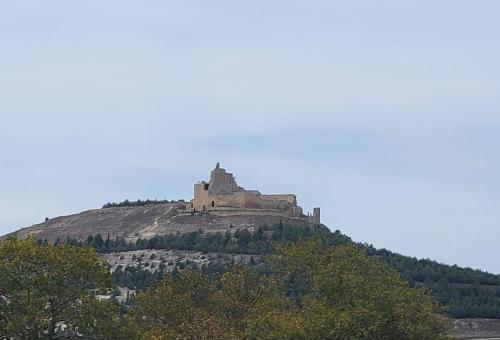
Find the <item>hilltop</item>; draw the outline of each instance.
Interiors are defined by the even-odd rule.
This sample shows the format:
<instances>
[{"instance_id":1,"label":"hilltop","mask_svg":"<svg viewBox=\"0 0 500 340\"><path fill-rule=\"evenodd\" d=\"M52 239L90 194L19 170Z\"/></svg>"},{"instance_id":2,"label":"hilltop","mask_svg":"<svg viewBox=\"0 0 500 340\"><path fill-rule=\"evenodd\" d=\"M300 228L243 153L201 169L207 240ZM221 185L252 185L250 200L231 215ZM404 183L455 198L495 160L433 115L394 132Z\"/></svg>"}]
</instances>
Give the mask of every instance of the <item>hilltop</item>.
<instances>
[{"instance_id":1,"label":"hilltop","mask_svg":"<svg viewBox=\"0 0 500 340\"><path fill-rule=\"evenodd\" d=\"M196 231L200 229L210 233L225 232L234 229L246 229L253 230L260 226L272 225L281 222L291 225L299 225L314 226L314 224L289 217L266 214L245 213L245 211L236 211L231 214L221 214L217 212L189 212L184 209L186 203L168 203L164 204L126 207L115 207L95 209L72 215L53 218L38 224L18 230L10 235L24 238L28 235L33 235L38 239L54 241L58 239L63 240L68 238L80 240L84 240L89 236L99 234L113 238L122 237L129 241L134 241L140 238L149 238L163 235Z\"/></svg>"},{"instance_id":2,"label":"hilltop","mask_svg":"<svg viewBox=\"0 0 500 340\"><path fill-rule=\"evenodd\" d=\"M209 182L201 181L194 184L194 194L191 202L177 201L144 201L113 203L106 204L100 209L91 210L68 216L57 217L13 233L13 235L23 238L30 234L40 239L54 240L67 238L81 240L99 233L113 238L121 237L128 241L175 233L184 233L200 230L211 233L224 232L233 229L245 229L254 230L260 226L269 226L279 223L295 226L320 226L320 209L315 207L313 215L305 215L294 194L281 194L265 195L256 190L248 190L238 185L233 174L227 172L218 163L211 173Z\"/></svg>"}]
</instances>

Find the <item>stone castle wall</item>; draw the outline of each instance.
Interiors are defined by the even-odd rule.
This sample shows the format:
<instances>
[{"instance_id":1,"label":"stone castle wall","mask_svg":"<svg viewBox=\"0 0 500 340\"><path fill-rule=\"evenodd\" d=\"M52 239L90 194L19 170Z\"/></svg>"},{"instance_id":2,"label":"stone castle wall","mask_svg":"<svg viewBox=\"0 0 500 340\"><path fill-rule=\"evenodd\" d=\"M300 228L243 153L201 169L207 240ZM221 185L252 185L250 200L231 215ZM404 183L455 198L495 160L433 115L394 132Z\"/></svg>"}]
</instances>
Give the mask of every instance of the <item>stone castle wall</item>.
<instances>
[{"instance_id":1,"label":"stone castle wall","mask_svg":"<svg viewBox=\"0 0 500 340\"><path fill-rule=\"evenodd\" d=\"M319 210L309 217L303 215L302 209L297 203L296 195L292 194L264 195L255 190L247 190L238 186L234 177L231 173L228 173L217 164L216 168L212 170L209 183L204 181L195 184L194 189L194 197L188 206L188 210L201 212L206 211L218 211L236 209L247 209L249 213L256 213L267 211L278 215L292 217L305 218L307 221L319 224Z\"/></svg>"}]
</instances>

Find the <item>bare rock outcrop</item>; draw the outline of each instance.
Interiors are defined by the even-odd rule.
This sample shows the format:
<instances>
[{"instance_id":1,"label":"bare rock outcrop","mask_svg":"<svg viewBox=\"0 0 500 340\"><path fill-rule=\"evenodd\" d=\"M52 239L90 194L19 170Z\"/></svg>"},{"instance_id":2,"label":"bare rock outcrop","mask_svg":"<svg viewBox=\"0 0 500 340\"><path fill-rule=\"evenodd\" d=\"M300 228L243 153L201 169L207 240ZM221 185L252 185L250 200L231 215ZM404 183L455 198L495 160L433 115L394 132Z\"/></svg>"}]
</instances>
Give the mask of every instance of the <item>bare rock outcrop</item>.
<instances>
[{"instance_id":1,"label":"bare rock outcrop","mask_svg":"<svg viewBox=\"0 0 500 340\"><path fill-rule=\"evenodd\" d=\"M183 233L201 230L212 233L217 232L224 232L240 228L244 228L252 230L260 226L269 226L281 222L291 225L315 225L301 219L276 215L270 213L245 210L237 210L221 212L191 212L185 210L185 203L171 203L158 205L131 207L119 207L89 210L81 213L49 219L45 222L21 229L11 234L21 238L32 235L39 239L56 240L70 238L84 241L88 236L93 236L99 233L104 236L108 234L112 237L120 236L130 241L134 241L138 238L149 238L159 235L163 235L171 233Z\"/></svg>"}]
</instances>

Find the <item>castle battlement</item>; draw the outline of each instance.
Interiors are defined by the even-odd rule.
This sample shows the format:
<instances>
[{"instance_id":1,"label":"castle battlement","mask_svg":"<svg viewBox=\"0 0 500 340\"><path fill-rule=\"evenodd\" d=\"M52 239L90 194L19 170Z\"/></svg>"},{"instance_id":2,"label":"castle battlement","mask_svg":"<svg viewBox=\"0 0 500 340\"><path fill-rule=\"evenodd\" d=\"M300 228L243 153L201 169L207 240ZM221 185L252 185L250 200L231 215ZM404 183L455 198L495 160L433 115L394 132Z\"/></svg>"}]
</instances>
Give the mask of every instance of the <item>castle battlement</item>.
<instances>
[{"instance_id":1,"label":"castle battlement","mask_svg":"<svg viewBox=\"0 0 500 340\"><path fill-rule=\"evenodd\" d=\"M298 206L296 194L282 194L264 195L256 190L248 190L238 185L233 174L227 172L217 163L215 169L211 171L209 182L201 181L194 185L194 197L190 202L187 209L194 212L208 212L219 213L225 210L229 213L235 211L256 214L269 212L274 215L278 215L303 219L316 224L320 224L320 208L315 208L312 216L304 216L302 208Z\"/></svg>"}]
</instances>

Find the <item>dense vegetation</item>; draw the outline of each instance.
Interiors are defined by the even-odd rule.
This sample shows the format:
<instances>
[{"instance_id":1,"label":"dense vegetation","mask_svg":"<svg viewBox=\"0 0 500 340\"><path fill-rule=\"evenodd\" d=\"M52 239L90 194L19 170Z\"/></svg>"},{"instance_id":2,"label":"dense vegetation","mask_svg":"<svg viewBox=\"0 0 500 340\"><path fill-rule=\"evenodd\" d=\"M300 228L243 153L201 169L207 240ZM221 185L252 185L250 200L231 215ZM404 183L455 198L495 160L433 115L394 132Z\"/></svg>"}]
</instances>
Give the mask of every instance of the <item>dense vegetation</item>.
<instances>
[{"instance_id":1,"label":"dense vegetation","mask_svg":"<svg viewBox=\"0 0 500 340\"><path fill-rule=\"evenodd\" d=\"M427 259L419 259L403 256L383 249L378 251L372 247L367 247L367 254L379 257L393 268L400 272L403 278L407 280L411 286L424 286L432 291L437 300L447 307L448 314L457 318L470 318L474 317L491 318L500 318L500 276L468 268L461 268L455 265L451 266L437 263Z\"/></svg>"},{"instance_id":2,"label":"dense vegetation","mask_svg":"<svg viewBox=\"0 0 500 340\"><path fill-rule=\"evenodd\" d=\"M77 248L65 245L55 246L51 244L39 245L32 239L22 240L8 239L0 245L0 339L48 339L65 338L122 339L133 332L129 329L129 322L121 316L120 307L106 300L98 300L95 296L99 293L106 293L112 288L110 274L107 267L103 265L93 250L88 248Z\"/></svg>"},{"instance_id":3,"label":"dense vegetation","mask_svg":"<svg viewBox=\"0 0 500 340\"><path fill-rule=\"evenodd\" d=\"M356 244L356 246L363 248L369 256L379 257L400 273L405 280L413 287L422 286L430 290L438 301L447 307L445 312L452 317L461 318L471 317L500 318L500 276L487 273L477 270L441 264L427 259L419 260L415 258L399 255L383 249L379 250L368 245ZM128 243L122 238L103 238L100 234L90 237L84 242L67 239L66 244L78 246L89 246L94 248L99 252L113 252L148 249L189 250L204 252L217 252L233 254L255 254L264 255L271 254L278 245L319 237L323 238L330 245L354 244L351 239L338 231L332 232L323 227L314 229L310 228L279 224L271 226L258 228L254 233L241 229L223 234L219 233L213 234L205 233L201 230L189 233L159 236L149 239L139 239L134 243ZM130 278L127 287L148 287L155 279L154 275L147 273L124 273ZM218 266L222 268L210 268L209 272L222 271L224 266ZM142 276L144 281L139 281Z\"/></svg>"},{"instance_id":4,"label":"dense vegetation","mask_svg":"<svg viewBox=\"0 0 500 340\"><path fill-rule=\"evenodd\" d=\"M422 290L410 288L400 277L398 273L376 258L366 256L364 251L352 245L331 246L321 238L278 247L273 255L268 257L270 272L266 275L258 275L247 267L233 266L221 275L210 276L198 271L183 270L165 274L161 281L150 289L136 296L128 309L123 309L110 300L97 299L97 293L109 292L111 275L99 261L95 252L89 248L47 243L38 245L33 239L19 240L11 238L0 245L0 338L13 339L198 339L392 339L445 339L445 325L436 315L437 303Z\"/></svg>"},{"instance_id":5,"label":"dense vegetation","mask_svg":"<svg viewBox=\"0 0 500 340\"><path fill-rule=\"evenodd\" d=\"M434 314L436 306L432 299L420 290L410 288L400 279L398 274L379 261L368 258L360 250L348 245L331 248L322 241L315 240L278 248L276 255L269 258L271 273L267 276L257 276L247 269L236 267L213 280L198 272L188 271L166 276L154 289L136 296L133 318L138 321L142 332L152 337L169 338L234 339L436 339L444 338L444 325Z\"/></svg>"},{"instance_id":6,"label":"dense vegetation","mask_svg":"<svg viewBox=\"0 0 500 340\"><path fill-rule=\"evenodd\" d=\"M206 233L201 229L194 232L163 235L147 239L139 239L133 243L128 243L121 237L110 238L108 234L105 240L100 234L88 237L84 242L73 239L68 239L64 242L70 245L91 247L103 253L150 249L183 250L190 250L204 252L219 252L233 254L257 254L266 255L272 252L277 244L287 243L319 237L323 237L330 245L338 245L352 243L351 239L337 231L332 233L325 227L314 228L298 226L290 226L281 223L271 226L259 227L254 233L246 229L238 229L233 232L219 233ZM62 242L59 239L56 243Z\"/></svg>"},{"instance_id":7,"label":"dense vegetation","mask_svg":"<svg viewBox=\"0 0 500 340\"><path fill-rule=\"evenodd\" d=\"M137 201L132 201L126 200L121 202L115 203L117 202L109 202L105 204L104 204L102 208L127 207L147 206L152 205L158 205L171 203L184 202L183 200L176 201L172 200L173 201L165 200L142 200L138 199Z\"/></svg>"}]
</instances>

